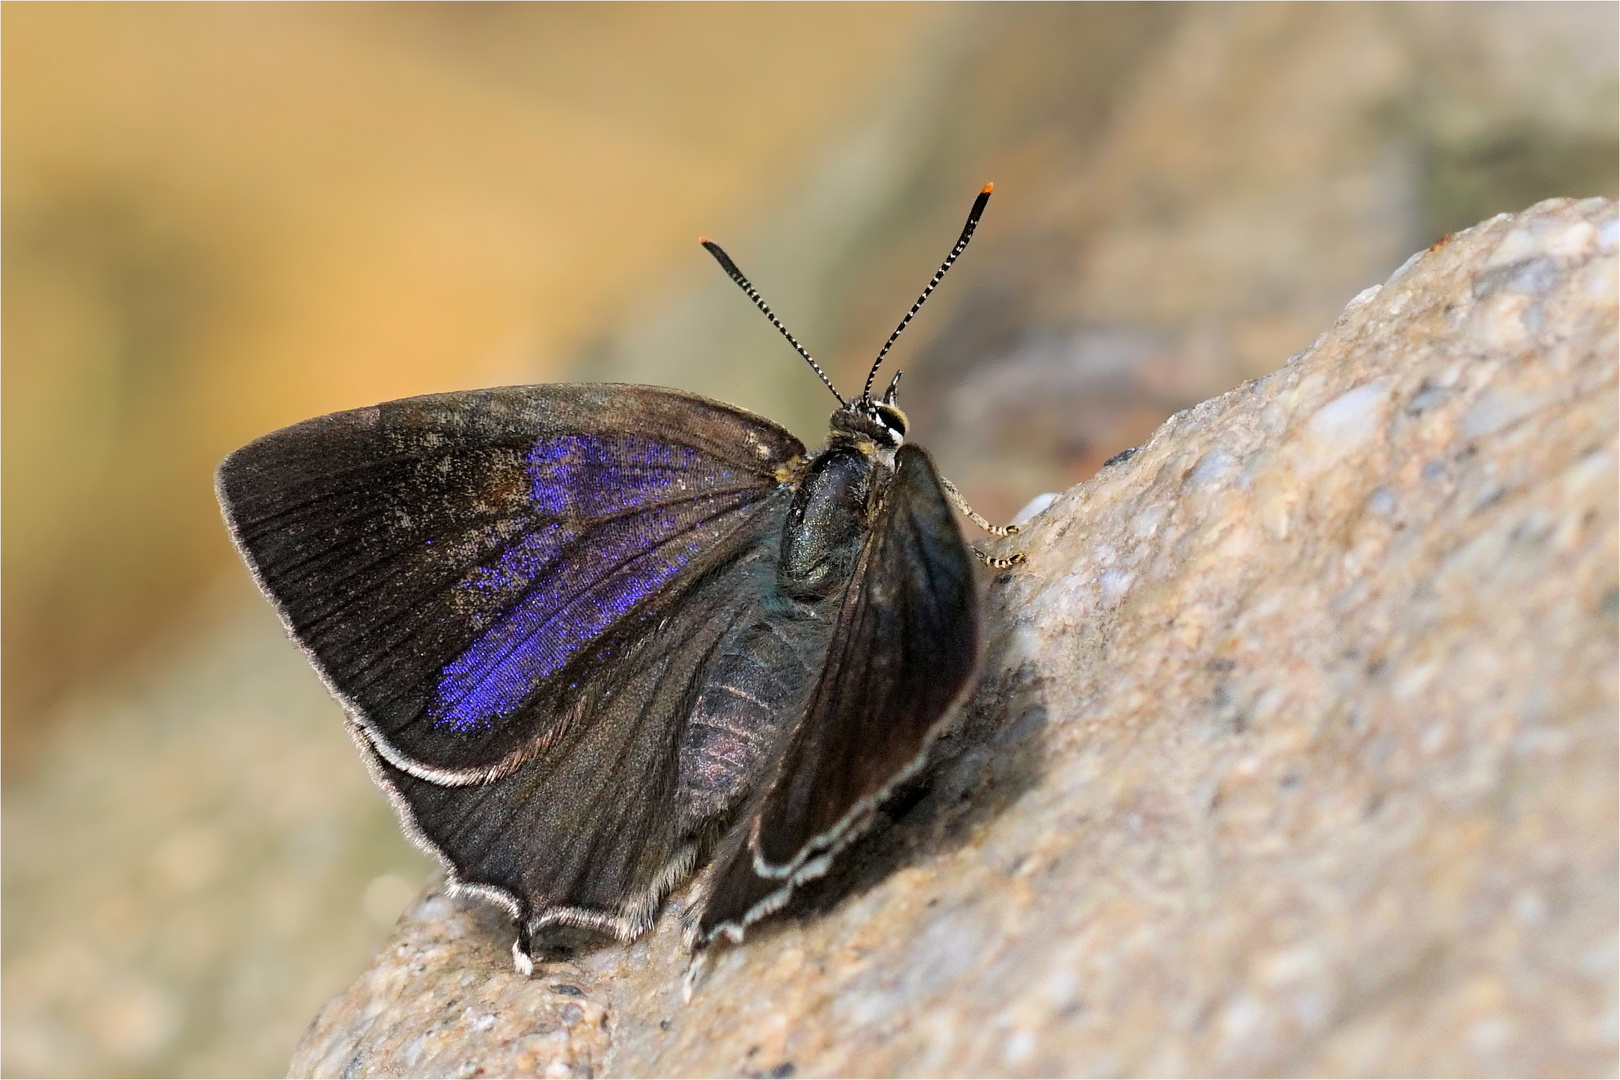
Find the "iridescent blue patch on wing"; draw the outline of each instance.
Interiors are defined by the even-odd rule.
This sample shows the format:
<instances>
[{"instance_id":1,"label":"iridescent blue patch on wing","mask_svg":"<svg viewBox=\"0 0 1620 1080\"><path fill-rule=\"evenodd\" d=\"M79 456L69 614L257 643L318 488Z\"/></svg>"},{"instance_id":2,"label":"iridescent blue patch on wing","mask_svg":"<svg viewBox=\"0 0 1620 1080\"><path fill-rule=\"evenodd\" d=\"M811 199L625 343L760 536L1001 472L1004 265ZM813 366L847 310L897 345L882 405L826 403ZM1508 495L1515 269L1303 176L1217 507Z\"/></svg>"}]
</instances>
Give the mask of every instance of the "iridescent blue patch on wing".
<instances>
[{"instance_id":1,"label":"iridescent blue patch on wing","mask_svg":"<svg viewBox=\"0 0 1620 1080\"><path fill-rule=\"evenodd\" d=\"M444 667L430 713L436 725L461 730L479 729L520 706L539 681L552 674L642 602L663 588L700 552L731 528L732 515L760 495L756 479L739 476L735 486L724 483L733 470L690 448L640 437L568 435L537 442L526 459L534 517L517 540L505 546L495 560L468 573L456 588L468 592L471 607L500 612L459 658Z\"/></svg>"},{"instance_id":2,"label":"iridescent blue patch on wing","mask_svg":"<svg viewBox=\"0 0 1620 1080\"><path fill-rule=\"evenodd\" d=\"M522 534L515 542L503 548L494 564L473 568L456 587L458 592L476 592L496 605L507 602L526 591L537 577L551 566L574 536L573 531L557 523L546 523Z\"/></svg>"},{"instance_id":3,"label":"iridescent blue patch on wing","mask_svg":"<svg viewBox=\"0 0 1620 1080\"><path fill-rule=\"evenodd\" d=\"M704 486L713 489L715 478L723 480L734 471L686 446L631 436L604 437L583 435L567 435L538 442L527 457L534 507L543 515L565 518L594 517L681 496L688 487L689 474L699 470L707 480Z\"/></svg>"}]
</instances>

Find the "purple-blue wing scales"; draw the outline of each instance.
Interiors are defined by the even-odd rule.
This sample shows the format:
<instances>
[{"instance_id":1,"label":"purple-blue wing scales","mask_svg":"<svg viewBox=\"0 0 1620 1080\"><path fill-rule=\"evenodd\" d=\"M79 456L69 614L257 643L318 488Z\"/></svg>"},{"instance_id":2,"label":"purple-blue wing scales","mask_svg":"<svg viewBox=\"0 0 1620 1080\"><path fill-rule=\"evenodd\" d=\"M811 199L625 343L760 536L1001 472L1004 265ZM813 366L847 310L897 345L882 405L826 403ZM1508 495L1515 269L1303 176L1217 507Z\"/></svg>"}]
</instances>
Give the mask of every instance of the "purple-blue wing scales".
<instances>
[{"instance_id":1,"label":"purple-blue wing scales","mask_svg":"<svg viewBox=\"0 0 1620 1080\"><path fill-rule=\"evenodd\" d=\"M266 436L231 455L220 467L216 486L236 543L291 631L381 755L400 768L451 783L502 772L557 738L571 718L568 689L610 640L623 650L697 579L734 564L759 543L759 524L804 448L792 435L768 421L706 399L659 388L593 385L517 387L415 398L315 419Z\"/></svg>"},{"instance_id":2,"label":"purple-blue wing scales","mask_svg":"<svg viewBox=\"0 0 1620 1080\"><path fill-rule=\"evenodd\" d=\"M474 884L512 910L531 941L542 943L556 928L582 928L627 938L647 930L663 896L709 849L736 809L768 775L784 726L800 712L827 640L828 620L804 617L772 591L786 497L756 521L746 553L720 569L678 582L678 605L665 617L611 636L555 705L574 721L557 726L539 751L498 776L473 784L438 784L371 754L374 775L399 800L408 828L451 861L457 882Z\"/></svg>"}]
</instances>

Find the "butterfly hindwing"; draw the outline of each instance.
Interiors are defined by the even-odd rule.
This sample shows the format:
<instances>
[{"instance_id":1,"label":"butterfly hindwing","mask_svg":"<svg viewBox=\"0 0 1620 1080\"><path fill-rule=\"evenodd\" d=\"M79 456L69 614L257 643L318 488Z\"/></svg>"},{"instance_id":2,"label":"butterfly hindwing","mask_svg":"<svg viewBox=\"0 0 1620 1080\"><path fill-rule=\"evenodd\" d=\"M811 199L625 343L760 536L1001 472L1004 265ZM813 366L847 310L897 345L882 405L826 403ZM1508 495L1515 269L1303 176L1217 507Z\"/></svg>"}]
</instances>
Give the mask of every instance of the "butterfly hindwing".
<instances>
[{"instance_id":1,"label":"butterfly hindwing","mask_svg":"<svg viewBox=\"0 0 1620 1080\"><path fill-rule=\"evenodd\" d=\"M448 777L497 772L530 749L563 714L557 705L523 706L566 689L583 657L628 619L645 618L679 594L678 584L747 530L804 449L795 437L768 421L692 395L644 386L551 385L429 396L319 418L267 436L231 455L219 468L218 487L237 544L294 635L381 753L405 769Z\"/></svg>"},{"instance_id":2,"label":"butterfly hindwing","mask_svg":"<svg viewBox=\"0 0 1620 1080\"><path fill-rule=\"evenodd\" d=\"M726 565L693 580L678 591L676 609L644 630L614 635L569 691L566 717L545 747L500 777L473 784L439 784L403 771L373 753L372 767L380 782L403 800L408 824L439 851L451 853L458 882L477 885L511 909L532 939L557 926L585 927L628 938L646 930L662 896L704 855L733 810L766 776L786 720L799 714L815 674L801 658L825 648L828 626L771 603L767 585L780 535L781 513L762 515L752 543Z\"/></svg>"},{"instance_id":3,"label":"butterfly hindwing","mask_svg":"<svg viewBox=\"0 0 1620 1080\"><path fill-rule=\"evenodd\" d=\"M907 444L896 452L894 470L842 600L824 664L789 735L776 774L720 849L706 879L694 931L701 942L726 929L734 933L784 902L793 885L825 871L827 861L865 828L879 800L918 764L941 718L969 680L977 659L977 602L972 561L935 468L924 450Z\"/></svg>"}]
</instances>

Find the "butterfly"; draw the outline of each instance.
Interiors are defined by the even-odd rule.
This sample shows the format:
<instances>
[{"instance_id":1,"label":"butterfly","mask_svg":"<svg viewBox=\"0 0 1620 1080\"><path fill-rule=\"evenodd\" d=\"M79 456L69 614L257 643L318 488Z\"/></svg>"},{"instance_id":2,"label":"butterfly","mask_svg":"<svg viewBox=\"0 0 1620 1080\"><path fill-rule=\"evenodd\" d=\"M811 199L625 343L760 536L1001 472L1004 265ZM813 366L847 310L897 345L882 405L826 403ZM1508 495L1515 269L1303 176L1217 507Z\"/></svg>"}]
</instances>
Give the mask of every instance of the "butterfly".
<instances>
[{"instance_id":1,"label":"butterfly","mask_svg":"<svg viewBox=\"0 0 1620 1080\"><path fill-rule=\"evenodd\" d=\"M869 826L880 802L914 771L977 666L979 631L973 555L1005 567L965 543L955 510L988 528L908 436L896 375L880 398L871 389L884 356L970 241L993 187L984 186L951 253L876 357L860 397L845 399L718 244L701 242L839 399L826 446L812 454L783 427L731 406L669 388L600 384L520 386L416 397L308 420L250 442L220 464L215 486L232 538L260 588L344 709L352 738L411 839L446 865L451 890L500 904L517 922L513 961L526 974L541 951L595 937L630 939L649 930L668 893L706 862L684 925L694 954L777 910Z\"/></svg>"}]
</instances>

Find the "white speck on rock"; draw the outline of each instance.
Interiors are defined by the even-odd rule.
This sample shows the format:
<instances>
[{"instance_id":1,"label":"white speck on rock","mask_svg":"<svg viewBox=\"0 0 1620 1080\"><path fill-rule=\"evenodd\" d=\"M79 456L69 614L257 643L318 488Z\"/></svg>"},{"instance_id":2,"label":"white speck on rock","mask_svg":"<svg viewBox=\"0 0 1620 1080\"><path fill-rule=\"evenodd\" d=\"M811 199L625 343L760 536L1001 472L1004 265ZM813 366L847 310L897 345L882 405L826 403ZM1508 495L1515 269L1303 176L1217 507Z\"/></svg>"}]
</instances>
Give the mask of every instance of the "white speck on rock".
<instances>
[{"instance_id":1,"label":"white speck on rock","mask_svg":"<svg viewBox=\"0 0 1620 1080\"><path fill-rule=\"evenodd\" d=\"M1487 272L1535 257L1562 253L1569 246L1564 237L1565 230L1541 217L1525 214L1507 233L1484 262Z\"/></svg>"},{"instance_id":2,"label":"white speck on rock","mask_svg":"<svg viewBox=\"0 0 1620 1080\"><path fill-rule=\"evenodd\" d=\"M1550 230L1542 239L1543 249L1556 258L1567 260L1576 260L1588 257L1597 241L1597 229L1589 220L1578 220Z\"/></svg>"},{"instance_id":3,"label":"white speck on rock","mask_svg":"<svg viewBox=\"0 0 1620 1080\"><path fill-rule=\"evenodd\" d=\"M1320 971L1323 962L1322 951L1314 944L1306 943L1273 954L1265 960L1261 967L1263 977L1269 984L1280 985L1294 982Z\"/></svg>"},{"instance_id":4,"label":"white speck on rock","mask_svg":"<svg viewBox=\"0 0 1620 1080\"><path fill-rule=\"evenodd\" d=\"M1513 902L1514 912L1520 921L1529 924L1539 924L1546 918L1546 904L1534 889L1524 888L1515 895Z\"/></svg>"},{"instance_id":5,"label":"white speck on rock","mask_svg":"<svg viewBox=\"0 0 1620 1080\"><path fill-rule=\"evenodd\" d=\"M1440 668L1433 662L1421 664L1402 674L1396 681L1393 688L1394 697L1398 700L1410 698L1422 692L1433 680Z\"/></svg>"},{"instance_id":6,"label":"white speck on rock","mask_svg":"<svg viewBox=\"0 0 1620 1080\"><path fill-rule=\"evenodd\" d=\"M1494 1056L1502 1050L1512 1033L1512 1025L1505 1017L1491 1016L1477 1022L1469 1030L1469 1042L1474 1051L1482 1057Z\"/></svg>"},{"instance_id":7,"label":"white speck on rock","mask_svg":"<svg viewBox=\"0 0 1620 1080\"><path fill-rule=\"evenodd\" d=\"M1022 525L1048 509L1059 497L1058 493L1049 492L1035 496L1012 517L1010 524L1017 525Z\"/></svg>"},{"instance_id":8,"label":"white speck on rock","mask_svg":"<svg viewBox=\"0 0 1620 1080\"><path fill-rule=\"evenodd\" d=\"M1036 1049L1036 1042L1032 1033L1026 1030L1019 1030L1010 1034L1005 1041L1002 1057L1007 1064L1015 1067L1028 1061Z\"/></svg>"},{"instance_id":9,"label":"white speck on rock","mask_svg":"<svg viewBox=\"0 0 1620 1080\"><path fill-rule=\"evenodd\" d=\"M1560 396L1556 390L1527 394L1498 391L1488 387L1478 398L1463 417L1460 427L1461 434L1466 438L1475 438L1497 432L1510 426L1553 403Z\"/></svg>"},{"instance_id":10,"label":"white speck on rock","mask_svg":"<svg viewBox=\"0 0 1620 1080\"><path fill-rule=\"evenodd\" d=\"M1117 602L1129 589L1134 581L1134 575L1128 571L1121 570L1116 568L1109 568L1100 575L1099 585L1103 594L1108 600Z\"/></svg>"},{"instance_id":11,"label":"white speck on rock","mask_svg":"<svg viewBox=\"0 0 1620 1080\"><path fill-rule=\"evenodd\" d=\"M1147 539L1156 533L1166 511L1165 503L1155 502L1145 508L1132 519L1131 526L1132 534L1139 539Z\"/></svg>"},{"instance_id":12,"label":"white speck on rock","mask_svg":"<svg viewBox=\"0 0 1620 1080\"><path fill-rule=\"evenodd\" d=\"M1381 486L1372 493L1367 502L1367 509L1372 513L1381 517L1387 517L1394 513L1398 505L1395 495L1388 487Z\"/></svg>"},{"instance_id":13,"label":"white speck on rock","mask_svg":"<svg viewBox=\"0 0 1620 1080\"><path fill-rule=\"evenodd\" d=\"M1262 1026L1266 1013L1262 1003L1250 995L1241 994L1232 1001L1222 1013L1220 1027L1223 1036L1228 1043L1227 1050L1229 1055L1240 1047L1234 1044L1242 1044Z\"/></svg>"},{"instance_id":14,"label":"white speck on rock","mask_svg":"<svg viewBox=\"0 0 1620 1080\"><path fill-rule=\"evenodd\" d=\"M1368 303L1382 291L1382 284L1375 284L1359 292L1346 306L1346 311L1354 310Z\"/></svg>"},{"instance_id":15,"label":"white speck on rock","mask_svg":"<svg viewBox=\"0 0 1620 1080\"><path fill-rule=\"evenodd\" d=\"M1339 395L1317 410L1306 423L1306 432L1323 465L1336 461L1372 440L1380 433L1382 426L1382 410L1390 392L1390 380L1386 377L1373 380Z\"/></svg>"},{"instance_id":16,"label":"white speck on rock","mask_svg":"<svg viewBox=\"0 0 1620 1080\"><path fill-rule=\"evenodd\" d=\"M1446 723L1435 723L1428 726L1424 731L1420 743L1421 748L1425 754L1433 754L1439 751L1446 743L1449 733Z\"/></svg>"},{"instance_id":17,"label":"white speck on rock","mask_svg":"<svg viewBox=\"0 0 1620 1080\"><path fill-rule=\"evenodd\" d=\"M426 900L419 904L411 914L414 921L428 922L446 919L455 909L454 901L442 893L434 893Z\"/></svg>"},{"instance_id":18,"label":"white speck on rock","mask_svg":"<svg viewBox=\"0 0 1620 1080\"><path fill-rule=\"evenodd\" d=\"M1229 472L1233 462L1232 455L1224 448L1214 447L1204 453L1188 473L1185 482L1188 487L1199 487L1211 484L1221 479Z\"/></svg>"},{"instance_id":19,"label":"white speck on rock","mask_svg":"<svg viewBox=\"0 0 1620 1080\"><path fill-rule=\"evenodd\" d=\"M1596 241L1598 249L1602 254L1614 254L1620 246L1620 219L1609 217L1597 228Z\"/></svg>"}]
</instances>

